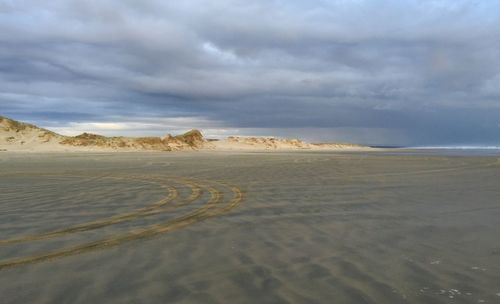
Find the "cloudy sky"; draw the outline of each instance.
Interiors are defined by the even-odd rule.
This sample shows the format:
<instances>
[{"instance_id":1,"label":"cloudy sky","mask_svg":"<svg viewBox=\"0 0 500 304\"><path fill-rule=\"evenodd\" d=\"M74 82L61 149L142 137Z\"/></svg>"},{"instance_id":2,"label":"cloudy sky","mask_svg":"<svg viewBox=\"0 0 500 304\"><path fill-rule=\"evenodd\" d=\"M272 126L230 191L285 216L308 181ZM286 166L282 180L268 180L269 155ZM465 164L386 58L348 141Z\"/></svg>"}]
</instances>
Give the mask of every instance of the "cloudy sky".
<instances>
[{"instance_id":1,"label":"cloudy sky","mask_svg":"<svg viewBox=\"0 0 500 304\"><path fill-rule=\"evenodd\" d=\"M230 135L272 135L304 138L313 141L347 141L370 144L417 145L500 144L500 1L387 0L383 1L355 0L268 0L166 1L0 0L0 115L31 122L67 134L89 131L110 135L158 135L200 128L210 137Z\"/></svg>"}]
</instances>

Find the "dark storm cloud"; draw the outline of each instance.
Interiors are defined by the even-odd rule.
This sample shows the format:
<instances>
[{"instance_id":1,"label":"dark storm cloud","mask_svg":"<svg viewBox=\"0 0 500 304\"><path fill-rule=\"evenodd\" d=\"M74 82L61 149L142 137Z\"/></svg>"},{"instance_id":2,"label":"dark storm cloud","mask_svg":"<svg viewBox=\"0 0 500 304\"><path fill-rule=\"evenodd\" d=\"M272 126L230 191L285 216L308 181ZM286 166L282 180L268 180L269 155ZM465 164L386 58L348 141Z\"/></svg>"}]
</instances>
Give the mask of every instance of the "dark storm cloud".
<instances>
[{"instance_id":1,"label":"dark storm cloud","mask_svg":"<svg viewBox=\"0 0 500 304\"><path fill-rule=\"evenodd\" d=\"M144 123L156 132L173 121L162 124L162 119L184 118L183 122L214 130L235 130L243 134L250 131L291 136L291 130L312 139L334 140L352 136L351 140L373 143L424 144L500 143L500 3L493 1L284 1L183 1L179 3L163 1L82 1L0 1L0 114L60 128L89 123Z\"/></svg>"}]
</instances>

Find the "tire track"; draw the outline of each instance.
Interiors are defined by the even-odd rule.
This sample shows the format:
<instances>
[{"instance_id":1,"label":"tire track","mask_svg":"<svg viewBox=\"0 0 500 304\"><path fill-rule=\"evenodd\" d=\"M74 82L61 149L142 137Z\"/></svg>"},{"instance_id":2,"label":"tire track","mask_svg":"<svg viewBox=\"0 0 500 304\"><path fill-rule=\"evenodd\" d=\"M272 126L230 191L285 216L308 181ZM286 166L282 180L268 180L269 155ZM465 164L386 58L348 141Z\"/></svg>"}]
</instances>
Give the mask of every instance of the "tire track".
<instances>
[{"instance_id":1,"label":"tire track","mask_svg":"<svg viewBox=\"0 0 500 304\"><path fill-rule=\"evenodd\" d=\"M200 198L203 189L207 190L210 194L210 199L204 204L193 211L186 214L164 222L92 242L65 248L44 254L29 256L0 261L0 270L12 267L51 260L120 245L127 242L147 238L166 233L187 227L203 220L224 214L237 207L243 200L243 194L238 187L229 185L221 182L209 181L203 181L204 185L197 181L185 179L176 179L180 184L187 185L192 189L191 194L175 207L180 207L191 203ZM94 229L143 216L164 212L161 208L174 200L177 196L177 191L170 191L175 187L169 188L169 196L159 201L152 206L139 209L142 212L133 212L125 214L113 216L105 220L100 220L55 231L44 234L1 241L5 244L27 241L38 240ZM224 205L221 205L224 199L224 193L209 185L214 184L230 190L233 195L232 199ZM164 178L168 180L174 180L174 178Z\"/></svg>"},{"instance_id":2,"label":"tire track","mask_svg":"<svg viewBox=\"0 0 500 304\"><path fill-rule=\"evenodd\" d=\"M177 198L178 192L175 187L169 186L168 188L169 194L168 196L152 204L151 206L138 209L131 212L120 214L90 222L85 223L66 228L50 231L42 234L32 235L8 239L4 240L0 240L0 245L12 244L53 238L73 233L87 231L123 222L132 220L139 217L147 215L153 215L154 212L168 204ZM199 189L195 189L195 186L192 186L192 193L200 193ZM129 178L127 179L137 180L136 178ZM138 180L151 182L143 179ZM114 176L109 178L115 178Z\"/></svg>"}]
</instances>

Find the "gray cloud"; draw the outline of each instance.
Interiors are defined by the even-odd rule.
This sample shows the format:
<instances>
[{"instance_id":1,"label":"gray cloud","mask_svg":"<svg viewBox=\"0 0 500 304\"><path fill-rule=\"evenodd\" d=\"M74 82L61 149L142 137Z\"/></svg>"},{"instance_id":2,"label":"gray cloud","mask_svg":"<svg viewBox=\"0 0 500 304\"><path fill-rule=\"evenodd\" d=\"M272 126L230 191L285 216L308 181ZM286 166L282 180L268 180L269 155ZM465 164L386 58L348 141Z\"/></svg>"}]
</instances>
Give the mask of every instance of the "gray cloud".
<instances>
[{"instance_id":1,"label":"gray cloud","mask_svg":"<svg viewBox=\"0 0 500 304\"><path fill-rule=\"evenodd\" d=\"M500 4L493 1L244 1L239 0L166 2L162 1L83 1L0 1L0 113L65 130L73 126L97 127L101 123L127 123L147 132L167 132L174 128L171 123L162 123L162 119L183 118L197 126L211 129L212 134L233 132L244 134L251 132L291 136L295 134L314 140L348 140L374 144L499 144L500 103Z\"/></svg>"}]
</instances>

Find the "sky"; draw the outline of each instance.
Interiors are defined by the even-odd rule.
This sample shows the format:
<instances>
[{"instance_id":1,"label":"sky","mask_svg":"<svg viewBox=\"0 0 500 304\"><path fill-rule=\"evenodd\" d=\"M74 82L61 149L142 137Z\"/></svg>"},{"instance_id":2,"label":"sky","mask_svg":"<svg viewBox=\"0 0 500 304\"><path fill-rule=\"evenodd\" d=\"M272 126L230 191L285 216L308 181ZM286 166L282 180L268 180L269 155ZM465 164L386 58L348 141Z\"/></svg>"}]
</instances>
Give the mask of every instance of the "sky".
<instances>
[{"instance_id":1,"label":"sky","mask_svg":"<svg viewBox=\"0 0 500 304\"><path fill-rule=\"evenodd\" d=\"M83 1L0 0L0 115L36 124L64 134L73 135L86 131L107 135L162 135L200 128L206 136L216 138L231 135L247 135L297 137L313 142L338 141L377 145L427 146L432 145L500 145L500 1L422 0L330 0L245 1L235 0L137 1L133 0Z\"/></svg>"}]
</instances>

